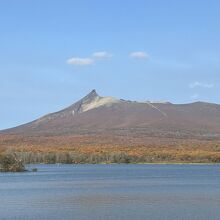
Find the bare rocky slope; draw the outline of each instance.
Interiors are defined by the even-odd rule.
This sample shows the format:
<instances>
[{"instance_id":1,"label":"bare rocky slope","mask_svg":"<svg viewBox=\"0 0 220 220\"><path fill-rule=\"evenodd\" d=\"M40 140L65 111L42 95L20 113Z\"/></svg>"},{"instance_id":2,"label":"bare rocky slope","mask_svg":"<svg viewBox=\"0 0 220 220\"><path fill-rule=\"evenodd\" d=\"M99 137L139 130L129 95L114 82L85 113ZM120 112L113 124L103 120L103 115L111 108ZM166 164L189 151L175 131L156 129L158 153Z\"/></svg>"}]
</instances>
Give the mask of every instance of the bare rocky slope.
<instances>
[{"instance_id":1,"label":"bare rocky slope","mask_svg":"<svg viewBox=\"0 0 220 220\"><path fill-rule=\"evenodd\" d=\"M1 135L18 135L34 137L35 136L49 136L76 135L97 136L100 138L105 137L106 135L114 137L124 137L144 139L147 137L158 138L185 139L208 140L220 140L220 105L201 102L197 102L189 104L174 104L167 102L140 102L118 99L110 97L100 97L94 89L86 96L74 104L60 111L45 116L32 122L13 128L1 131Z\"/></svg>"}]
</instances>

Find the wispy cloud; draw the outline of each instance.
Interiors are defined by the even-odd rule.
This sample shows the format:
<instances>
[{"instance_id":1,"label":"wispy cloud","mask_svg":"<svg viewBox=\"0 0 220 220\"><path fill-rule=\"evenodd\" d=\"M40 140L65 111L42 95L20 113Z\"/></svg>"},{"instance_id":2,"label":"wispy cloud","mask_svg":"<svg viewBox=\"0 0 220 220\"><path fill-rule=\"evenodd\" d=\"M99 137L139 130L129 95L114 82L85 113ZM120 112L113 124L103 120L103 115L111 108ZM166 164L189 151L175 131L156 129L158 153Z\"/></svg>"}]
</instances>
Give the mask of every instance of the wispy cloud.
<instances>
[{"instance_id":1,"label":"wispy cloud","mask_svg":"<svg viewBox=\"0 0 220 220\"><path fill-rule=\"evenodd\" d=\"M109 53L105 51L101 51L99 52L94 52L91 56L83 58L81 57L74 57L70 58L67 60L67 64L73 65L76 66L88 66L94 64L96 61L106 59L111 57L113 56Z\"/></svg>"},{"instance_id":2,"label":"wispy cloud","mask_svg":"<svg viewBox=\"0 0 220 220\"><path fill-rule=\"evenodd\" d=\"M193 100L195 100L199 98L199 94L195 93L197 94L193 94L190 98Z\"/></svg>"},{"instance_id":3,"label":"wispy cloud","mask_svg":"<svg viewBox=\"0 0 220 220\"><path fill-rule=\"evenodd\" d=\"M134 51L136 52L132 52L128 55L130 55L130 57L138 59L149 59L150 56L148 56L150 55L143 51Z\"/></svg>"},{"instance_id":4,"label":"wispy cloud","mask_svg":"<svg viewBox=\"0 0 220 220\"><path fill-rule=\"evenodd\" d=\"M109 53L105 51L98 51L100 52L96 52L92 54L92 57L95 59L107 59L112 57L112 54Z\"/></svg>"},{"instance_id":5,"label":"wispy cloud","mask_svg":"<svg viewBox=\"0 0 220 220\"><path fill-rule=\"evenodd\" d=\"M210 89L214 87L214 84L210 84L197 81L194 82L189 84L189 86L192 90L193 89L197 87L206 88L206 89Z\"/></svg>"},{"instance_id":6,"label":"wispy cloud","mask_svg":"<svg viewBox=\"0 0 220 220\"><path fill-rule=\"evenodd\" d=\"M85 66L92 65L94 62L94 60L90 58L85 58L73 57L67 60L67 64L78 66Z\"/></svg>"}]
</instances>

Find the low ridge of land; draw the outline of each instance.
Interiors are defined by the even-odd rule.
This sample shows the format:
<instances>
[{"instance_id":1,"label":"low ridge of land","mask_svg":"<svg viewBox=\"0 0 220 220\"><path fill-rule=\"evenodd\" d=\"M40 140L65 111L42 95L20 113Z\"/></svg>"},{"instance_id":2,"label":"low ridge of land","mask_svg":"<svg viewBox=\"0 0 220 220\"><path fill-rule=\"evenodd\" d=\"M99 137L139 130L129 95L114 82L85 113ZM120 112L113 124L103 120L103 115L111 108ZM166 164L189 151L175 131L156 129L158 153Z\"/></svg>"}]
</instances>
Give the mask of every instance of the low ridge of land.
<instances>
[{"instance_id":1,"label":"low ridge of land","mask_svg":"<svg viewBox=\"0 0 220 220\"><path fill-rule=\"evenodd\" d=\"M29 154L33 152L39 161L51 161L58 162L68 160L63 157L68 157L69 162L77 163L84 162L174 162L220 162L220 105L216 104L201 102L186 104L173 104L169 102L158 102L146 101L140 102L99 96L94 89L86 96L77 102L62 110L42 117L32 122L10 129L5 130L0 132L0 149L2 152L9 148L11 148L27 159L27 154L30 161L35 159Z\"/></svg>"}]
</instances>

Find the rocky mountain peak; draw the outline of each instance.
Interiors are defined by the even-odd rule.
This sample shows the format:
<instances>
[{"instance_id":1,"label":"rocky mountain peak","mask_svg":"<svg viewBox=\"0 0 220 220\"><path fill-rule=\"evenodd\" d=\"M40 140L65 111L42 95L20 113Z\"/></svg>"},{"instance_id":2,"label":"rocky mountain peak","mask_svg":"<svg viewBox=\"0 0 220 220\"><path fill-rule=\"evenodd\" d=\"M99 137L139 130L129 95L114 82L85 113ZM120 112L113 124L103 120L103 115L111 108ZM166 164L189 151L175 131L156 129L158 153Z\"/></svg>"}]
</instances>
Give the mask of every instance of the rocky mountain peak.
<instances>
[{"instance_id":1,"label":"rocky mountain peak","mask_svg":"<svg viewBox=\"0 0 220 220\"><path fill-rule=\"evenodd\" d=\"M86 101L91 101L97 98L98 96L99 98L99 96L96 91L94 88L91 92L82 99L84 103L85 101L88 102Z\"/></svg>"}]
</instances>

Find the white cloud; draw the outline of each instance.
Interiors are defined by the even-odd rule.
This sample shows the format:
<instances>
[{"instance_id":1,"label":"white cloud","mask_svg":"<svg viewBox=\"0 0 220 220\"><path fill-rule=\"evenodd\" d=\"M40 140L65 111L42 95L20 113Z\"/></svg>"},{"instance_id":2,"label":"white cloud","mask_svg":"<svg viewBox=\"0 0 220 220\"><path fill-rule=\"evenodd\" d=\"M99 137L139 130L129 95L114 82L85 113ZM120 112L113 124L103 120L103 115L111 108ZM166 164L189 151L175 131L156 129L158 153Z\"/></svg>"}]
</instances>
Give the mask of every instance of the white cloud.
<instances>
[{"instance_id":1,"label":"white cloud","mask_svg":"<svg viewBox=\"0 0 220 220\"><path fill-rule=\"evenodd\" d=\"M68 64L78 66L86 66L94 64L94 60L90 58L85 58L73 57L67 60L67 62Z\"/></svg>"},{"instance_id":2,"label":"white cloud","mask_svg":"<svg viewBox=\"0 0 220 220\"><path fill-rule=\"evenodd\" d=\"M94 64L97 60L101 60L106 59L111 57L113 56L109 53L105 51L98 51L100 52L95 52L89 57L84 58L78 57L73 57L67 60L67 64L78 66L86 66Z\"/></svg>"},{"instance_id":3,"label":"white cloud","mask_svg":"<svg viewBox=\"0 0 220 220\"><path fill-rule=\"evenodd\" d=\"M98 51L100 52L96 52L92 54L92 57L96 59L105 59L113 57L111 56L113 55L105 51Z\"/></svg>"},{"instance_id":4,"label":"white cloud","mask_svg":"<svg viewBox=\"0 0 220 220\"><path fill-rule=\"evenodd\" d=\"M194 82L190 84L189 85L190 88L193 89L197 87L200 87L210 89L214 87L214 84L209 84L196 81L197 82Z\"/></svg>"},{"instance_id":5,"label":"white cloud","mask_svg":"<svg viewBox=\"0 0 220 220\"><path fill-rule=\"evenodd\" d=\"M140 59L149 59L149 54L145 53L147 52L139 51L134 52L130 53L130 57Z\"/></svg>"},{"instance_id":6,"label":"white cloud","mask_svg":"<svg viewBox=\"0 0 220 220\"><path fill-rule=\"evenodd\" d=\"M195 100L199 98L199 94L193 94L191 97L192 100Z\"/></svg>"}]
</instances>

